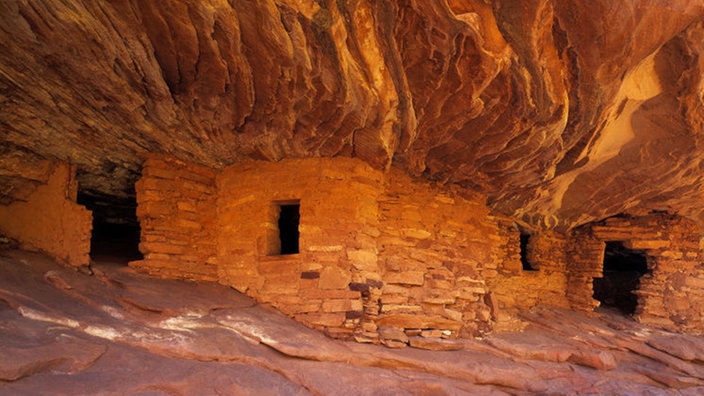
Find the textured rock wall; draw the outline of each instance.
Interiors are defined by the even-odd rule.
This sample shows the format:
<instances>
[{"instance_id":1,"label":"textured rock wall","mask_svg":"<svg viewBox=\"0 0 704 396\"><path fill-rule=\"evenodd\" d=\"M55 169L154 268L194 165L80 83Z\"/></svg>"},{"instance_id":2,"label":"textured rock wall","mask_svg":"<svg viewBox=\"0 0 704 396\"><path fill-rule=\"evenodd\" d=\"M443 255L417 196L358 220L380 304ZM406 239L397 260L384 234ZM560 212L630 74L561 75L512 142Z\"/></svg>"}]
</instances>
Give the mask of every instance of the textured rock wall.
<instances>
[{"instance_id":1,"label":"textured rock wall","mask_svg":"<svg viewBox=\"0 0 704 396\"><path fill-rule=\"evenodd\" d=\"M36 184L14 171L18 158L38 165L45 158L65 158L79 165L81 186L98 196L128 198L145 152L161 152L219 169L246 159L275 161L286 158L352 156L383 170L391 164L417 176L485 193L490 207L532 229L557 228L563 231L634 209L672 209L704 223L703 139L704 2L700 0L614 0L378 1L226 1L222 0L94 1L3 0L0 5L0 41L7 44L0 53L0 182L16 187L11 194L0 193L0 203L20 199Z\"/></svg>"},{"instance_id":2,"label":"textured rock wall","mask_svg":"<svg viewBox=\"0 0 704 396\"><path fill-rule=\"evenodd\" d=\"M8 143L3 143L0 147L0 182L0 205L7 205L15 201L26 201L33 191L39 186L47 183L49 177L53 169L53 162L42 157L28 150L23 150L19 147Z\"/></svg>"},{"instance_id":3,"label":"textured rock wall","mask_svg":"<svg viewBox=\"0 0 704 396\"><path fill-rule=\"evenodd\" d=\"M345 158L284 160L279 162L244 162L227 168L216 176L217 186L212 185L212 171L161 156L152 156L145 161L143 175L137 187L145 260L133 264L159 276L216 279L273 306L301 322L336 337L401 346L418 342L418 336L451 338L473 336L490 331L495 321L509 320L516 311L542 304L565 306L564 239L554 234L537 234L529 245L530 258L539 271L522 271L517 230L510 220L491 216L484 197L414 179L394 167L384 174L359 160ZM278 255L280 245L278 224L279 204L300 203L299 253ZM217 214L213 214L215 190L217 197Z\"/></svg>"},{"instance_id":4,"label":"textured rock wall","mask_svg":"<svg viewBox=\"0 0 704 396\"><path fill-rule=\"evenodd\" d=\"M567 285L566 258L566 238L561 234L553 232L548 232L532 235L529 240L526 250L527 259L534 270L523 270L520 255L520 232L510 219L498 218L499 233L502 240L498 250L502 253L499 262L498 273L495 277L487 277L487 282L498 304L497 319L498 323L509 320L520 311L529 309L541 304L563 307L567 307L566 289Z\"/></svg>"},{"instance_id":5,"label":"textured rock wall","mask_svg":"<svg viewBox=\"0 0 704 396\"><path fill-rule=\"evenodd\" d=\"M620 217L580 228L570 233L542 232L531 236L525 251L534 271L521 268L520 232L511 219L491 214L481 195L471 196L464 190L436 186L410 177L395 167L384 173L359 160L346 158L243 162L219 172L154 155L145 161L143 177L137 185L144 260L131 264L161 276L195 279L216 279L273 306L305 324L339 338L353 338L363 342L382 342L391 346L413 345L418 336L451 338L473 336L493 329L515 329L517 313L541 304L591 311L599 305L593 297L593 279L602 275L605 241L624 240L627 247L646 250L653 275L643 279L639 292L641 305L636 318L645 323L673 329L701 329L704 315L698 305L704 298L704 284L698 281L704 274L699 255L699 231L696 224L680 217L659 213L638 217ZM280 255L278 216L281 204L300 203L299 252Z\"/></svg>"},{"instance_id":6,"label":"textured rock wall","mask_svg":"<svg viewBox=\"0 0 704 396\"><path fill-rule=\"evenodd\" d=\"M571 308L586 311L593 311L600 303L593 298L593 278L602 276L605 248L605 243L591 234L589 225L573 231L568 245L567 264L568 277L567 288L567 295L569 302Z\"/></svg>"},{"instance_id":7,"label":"textured rock wall","mask_svg":"<svg viewBox=\"0 0 704 396\"><path fill-rule=\"evenodd\" d=\"M160 155L151 155L144 161L141 178L136 184L138 204L137 213L141 228L141 237L140 250L144 256L143 260L131 262L131 266L141 269L153 275L175 278L201 280L215 280L217 275L215 254L216 246L216 205L215 172L211 169Z\"/></svg>"},{"instance_id":8,"label":"textured rock wall","mask_svg":"<svg viewBox=\"0 0 704 396\"><path fill-rule=\"evenodd\" d=\"M343 338L350 337L363 319L363 294L368 292L371 286L380 287L380 272L377 265L378 208L377 200L382 182L382 173L358 160L337 158L331 159L287 160L276 163L266 162L246 162L229 167L218 176L218 216L220 224L218 239L218 257L220 281L273 306L308 326L322 330L333 336ZM299 254L273 255L271 246L278 243L277 202L300 201Z\"/></svg>"},{"instance_id":9,"label":"textured rock wall","mask_svg":"<svg viewBox=\"0 0 704 396\"><path fill-rule=\"evenodd\" d=\"M488 291L483 278L496 275L497 227L480 197L470 200L454 191L437 188L424 181L417 182L395 168L384 174L357 159L325 159L286 160L279 162L248 162L229 167L218 176L218 261L220 281L270 304L307 325L324 331L333 336L367 342L381 341L393 346L406 345L413 336L450 337L475 335L491 329L491 312L484 300ZM300 249L298 254L278 255L272 247L278 243L278 203L300 202Z\"/></svg>"},{"instance_id":10,"label":"textured rock wall","mask_svg":"<svg viewBox=\"0 0 704 396\"><path fill-rule=\"evenodd\" d=\"M639 289L635 292L638 296L638 306L634 316L640 323L673 330L704 331L704 284L701 280L704 275L704 268L699 247L700 231L696 223L682 217L665 213L655 213L637 217L614 217L575 231L572 240L572 254L569 268L570 280L568 286L570 302L574 309L593 310L599 303L591 298L593 291L593 277L600 277L603 270L604 243L608 241L623 241L626 248L645 251L650 273L641 277Z\"/></svg>"},{"instance_id":11,"label":"textured rock wall","mask_svg":"<svg viewBox=\"0 0 704 396\"><path fill-rule=\"evenodd\" d=\"M488 291L484 279L496 273L496 247L498 243L497 226L489 217L489 211L479 195L472 201L451 190L436 188L426 182L416 182L399 171L393 170L387 174L384 194L380 196L379 207L380 216L379 259L384 284L380 301L381 312L377 322L382 328L389 327L406 333L396 332L397 341L421 333L447 337L474 336L490 329L491 312L483 300ZM381 334L394 334L387 330Z\"/></svg>"},{"instance_id":12,"label":"textured rock wall","mask_svg":"<svg viewBox=\"0 0 704 396\"><path fill-rule=\"evenodd\" d=\"M92 215L90 211L76 203L77 187L75 176L75 168L65 163L54 163L40 169L28 170L29 174L47 172L47 183L36 187L24 197L24 201L18 201L6 206L0 205L0 233L20 241L25 248L44 251L62 263L69 266L79 266L88 265L90 261L89 255L92 224Z\"/></svg>"}]
</instances>

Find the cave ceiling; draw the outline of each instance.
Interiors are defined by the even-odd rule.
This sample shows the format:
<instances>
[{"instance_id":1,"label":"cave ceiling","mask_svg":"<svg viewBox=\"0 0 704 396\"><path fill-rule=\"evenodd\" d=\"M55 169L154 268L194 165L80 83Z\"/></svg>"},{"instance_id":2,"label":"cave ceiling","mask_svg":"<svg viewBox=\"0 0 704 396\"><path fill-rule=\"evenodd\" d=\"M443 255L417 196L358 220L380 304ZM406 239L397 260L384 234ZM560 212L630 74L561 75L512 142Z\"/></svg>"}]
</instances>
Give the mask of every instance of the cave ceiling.
<instances>
[{"instance_id":1,"label":"cave ceiling","mask_svg":"<svg viewBox=\"0 0 704 396\"><path fill-rule=\"evenodd\" d=\"M109 0L2 0L0 12L0 204L23 199L49 175L49 160L67 160L76 165L81 191L118 198L129 196L145 152L161 152L216 168L247 159L276 160L294 157L355 156L378 168L398 166L410 174L486 195L489 206L532 228L568 228L616 214L666 209L704 222L704 81L704 1L680 0L518 0L510 1L410 0L406 1L202 0Z\"/></svg>"}]
</instances>

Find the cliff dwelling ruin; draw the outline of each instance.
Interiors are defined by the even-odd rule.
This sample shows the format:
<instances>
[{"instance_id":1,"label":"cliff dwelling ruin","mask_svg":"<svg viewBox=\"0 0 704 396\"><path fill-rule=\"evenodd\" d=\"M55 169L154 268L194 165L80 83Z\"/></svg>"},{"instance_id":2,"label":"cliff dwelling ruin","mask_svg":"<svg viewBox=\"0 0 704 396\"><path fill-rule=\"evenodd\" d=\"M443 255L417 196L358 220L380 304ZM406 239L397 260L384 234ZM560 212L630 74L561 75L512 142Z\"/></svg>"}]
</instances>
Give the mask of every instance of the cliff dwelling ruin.
<instances>
[{"instance_id":1,"label":"cliff dwelling ruin","mask_svg":"<svg viewBox=\"0 0 704 396\"><path fill-rule=\"evenodd\" d=\"M639 385L704 392L704 344L704 156L704 2L639 0L621 4L605 1L272 1L10 1L0 5L0 135L0 256L18 265L17 274L41 267L38 290L60 289L66 295L119 296L99 308L113 319L161 315L157 327L183 335L207 328L200 313L154 302L164 297L139 282L180 295L175 285L188 285L265 310L233 320L232 306L192 295L218 323L276 350L310 356L300 345L250 330L275 311L333 348L414 348L418 350L469 350L483 339L503 357L520 350L522 360L537 357L513 343L524 331L536 341L553 330L544 318L559 312L579 325L605 317L621 350L647 357L690 376L675 384L652 371ZM9 269L0 286L0 314L52 323L71 331L135 347L157 338L125 336L118 328L37 314ZM612 351L588 354L579 348L540 357L554 363L617 371L626 358ZM687 340L677 364L641 348L669 349L665 336L645 340L643 334L676 334ZM393 367L384 357L357 364L367 367ZM538 391L506 382L493 390ZM65 268L104 283L94 287ZM543 389L579 392L563 383ZM16 378L3 374L0 390Z\"/></svg>"}]
</instances>

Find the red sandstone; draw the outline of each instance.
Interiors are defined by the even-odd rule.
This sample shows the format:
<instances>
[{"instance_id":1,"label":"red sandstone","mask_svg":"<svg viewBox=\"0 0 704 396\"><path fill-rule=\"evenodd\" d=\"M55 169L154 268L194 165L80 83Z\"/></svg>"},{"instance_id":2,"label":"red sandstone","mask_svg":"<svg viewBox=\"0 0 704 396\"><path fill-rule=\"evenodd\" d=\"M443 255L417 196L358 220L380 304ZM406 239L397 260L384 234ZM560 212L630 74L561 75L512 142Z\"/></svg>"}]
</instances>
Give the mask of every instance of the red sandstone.
<instances>
[{"instance_id":1,"label":"red sandstone","mask_svg":"<svg viewBox=\"0 0 704 396\"><path fill-rule=\"evenodd\" d=\"M0 277L1 353L0 392L41 393L56 379L68 388L77 379L102 374L111 358L133 371L139 358L156 374L162 362L187 379L121 386L126 376L112 375L107 393L198 392L212 383L214 393L338 393L330 373L343 368L339 382L354 390L363 374L393 379L365 386L360 392L377 393L387 385L421 393L703 393L702 348L697 337L704 332L704 121L704 1L422 1L400 2L202 1L126 2L6 0L0 8L0 160ZM129 269L100 268L102 249L130 257ZM203 381L186 373L205 368L216 370ZM236 370L271 381L271 390ZM27 250L45 253L66 270ZM92 382L82 392L103 391ZM234 375L239 386L221 384ZM200 365L201 360L230 362Z\"/></svg>"}]
</instances>

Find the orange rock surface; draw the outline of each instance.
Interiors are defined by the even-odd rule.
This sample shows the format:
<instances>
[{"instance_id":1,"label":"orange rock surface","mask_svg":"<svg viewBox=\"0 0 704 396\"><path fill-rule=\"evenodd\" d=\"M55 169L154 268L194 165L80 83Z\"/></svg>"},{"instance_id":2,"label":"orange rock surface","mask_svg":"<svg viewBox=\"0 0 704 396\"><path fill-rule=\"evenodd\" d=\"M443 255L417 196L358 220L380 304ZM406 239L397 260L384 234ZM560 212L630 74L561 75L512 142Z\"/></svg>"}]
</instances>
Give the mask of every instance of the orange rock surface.
<instances>
[{"instance_id":1,"label":"orange rock surface","mask_svg":"<svg viewBox=\"0 0 704 396\"><path fill-rule=\"evenodd\" d=\"M92 222L91 212L76 203L77 186L73 168L64 164L57 164L51 170L46 184L38 187L23 201L17 201L7 205L0 205L0 234L22 242L23 248L47 252L65 265L73 267L86 266L90 263L89 253Z\"/></svg>"},{"instance_id":2,"label":"orange rock surface","mask_svg":"<svg viewBox=\"0 0 704 396\"><path fill-rule=\"evenodd\" d=\"M409 177L397 169L382 172L355 158L286 159L278 162L246 161L215 172L201 166L153 154L144 163L143 176L137 184L138 215L141 226L141 248L145 259L129 264L159 277L195 280L216 280L275 308L302 323L337 338L402 347L415 344L407 337L421 334L434 339L472 338L494 331L517 330L524 327L516 315L542 304L590 312L611 300L632 300L633 308L623 308L639 322L666 329L704 333L704 284L696 280L704 278L700 230L695 221L663 212L644 213L639 216L621 215L563 232L543 232L531 236L522 234L512 219L490 212L481 195ZM598 278L611 279L605 257L608 242L618 241L643 260L643 268L633 284L620 283L621 295L602 296ZM281 248L285 237L280 224L283 204L297 204L295 251L284 253Z\"/></svg>"},{"instance_id":3,"label":"orange rock surface","mask_svg":"<svg viewBox=\"0 0 704 396\"><path fill-rule=\"evenodd\" d=\"M212 387L214 392L262 394L261 377L272 383L271 393L340 393L336 383L373 394L390 385L411 393L653 393L702 394L702 347L696 336L675 336L671 331L704 334L704 0L594 0L255 1L4 0L0 8L0 243L46 253L68 269L60 270L40 254L0 250L0 357L0 391L34 393L60 377L67 389L79 378L101 374L110 359L125 360L126 371L110 377L110 393L129 393ZM624 253L638 275L617 295L609 257ZM130 270L93 266L117 242L129 241ZM125 381L135 359L159 376L162 363L175 369L162 383ZM633 320L605 313L600 307L625 294ZM349 340L415 350L396 351L339 341ZM358 379L370 375L389 380L360 385ZM133 273L133 269L172 281L156 280ZM188 373L210 371L205 381Z\"/></svg>"},{"instance_id":4,"label":"orange rock surface","mask_svg":"<svg viewBox=\"0 0 704 396\"><path fill-rule=\"evenodd\" d=\"M618 315L602 313L589 317L567 310L542 308L521 316L529 325L522 334L493 335L483 340L434 341L421 335L409 337L415 346L431 350L397 350L334 340L307 328L226 287L215 284L153 279L106 261L94 265L94 277L61 267L41 255L3 249L0 255L0 320L0 394L129 394L152 393L269 395L292 394L448 394L517 395L540 394L620 394L697 395L704 391L704 344L700 337L671 333L639 325Z\"/></svg>"},{"instance_id":5,"label":"orange rock surface","mask_svg":"<svg viewBox=\"0 0 704 396\"><path fill-rule=\"evenodd\" d=\"M671 210L704 221L702 170L702 60L704 3L700 1L531 1L313 2L275 0L250 3L221 1L101 2L86 0L63 2L9 0L0 5L0 40L6 44L0 55L0 142L0 178L10 187L0 191L2 201L22 200L47 174L18 170L56 158L77 164L80 188L118 198L128 196L140 170L143 152L161 152L218 169L245 159L277 160L292 157L354 156L381 170L391 164L409 173L486 194L490 206L532 228L569 228L627 211Z\"/></svg>"}]
</instances>

